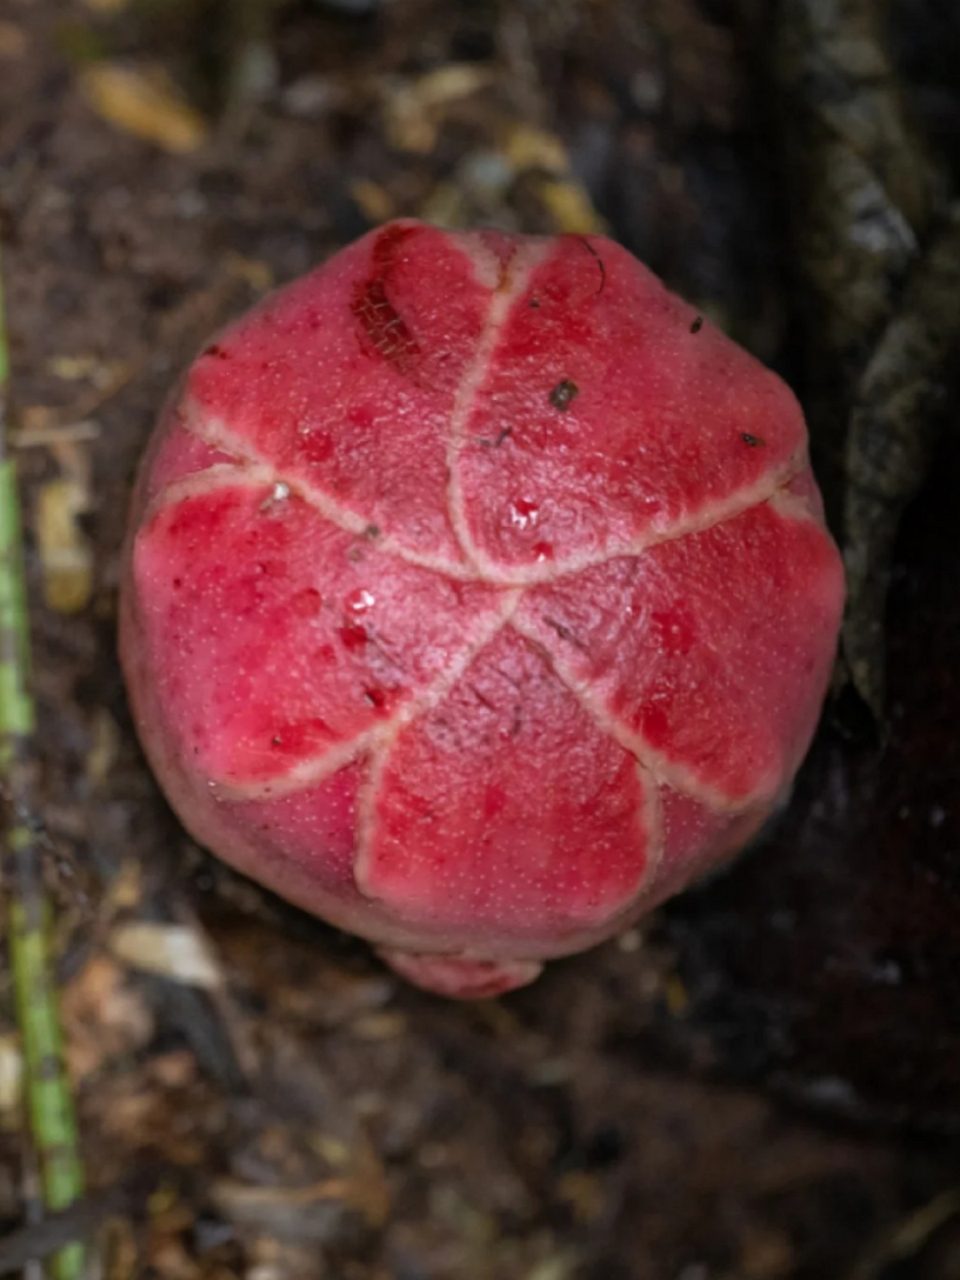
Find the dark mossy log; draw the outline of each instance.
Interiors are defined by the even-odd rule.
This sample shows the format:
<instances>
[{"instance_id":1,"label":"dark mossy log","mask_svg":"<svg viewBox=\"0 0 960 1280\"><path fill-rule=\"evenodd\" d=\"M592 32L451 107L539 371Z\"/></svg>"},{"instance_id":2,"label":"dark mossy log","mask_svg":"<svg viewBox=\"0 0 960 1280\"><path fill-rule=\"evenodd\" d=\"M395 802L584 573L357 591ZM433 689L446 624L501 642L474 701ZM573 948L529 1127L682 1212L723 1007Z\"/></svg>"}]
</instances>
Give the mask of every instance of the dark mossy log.
<instances>
[{"instance_id":1,"label":"dark mossy log","mask_svg":"<svg viewBox=\"0 0 960 1280\"><path fill-rule=\"evenodd\" d=\"M687 1050L706 1039L714 1066L741 1079L763 1080L798 1100L855 1119L960 1133L960 702L960 431L952 431L939 448L930 477L904 522L894 559L887 623L891 729L882 747L860 732L843 699L823 728L788 809L760 849L744 857L729 875L676 902L667 913L668 932L679 946L691 1006L680 1035Z\"/></svg>"}]
</instances>

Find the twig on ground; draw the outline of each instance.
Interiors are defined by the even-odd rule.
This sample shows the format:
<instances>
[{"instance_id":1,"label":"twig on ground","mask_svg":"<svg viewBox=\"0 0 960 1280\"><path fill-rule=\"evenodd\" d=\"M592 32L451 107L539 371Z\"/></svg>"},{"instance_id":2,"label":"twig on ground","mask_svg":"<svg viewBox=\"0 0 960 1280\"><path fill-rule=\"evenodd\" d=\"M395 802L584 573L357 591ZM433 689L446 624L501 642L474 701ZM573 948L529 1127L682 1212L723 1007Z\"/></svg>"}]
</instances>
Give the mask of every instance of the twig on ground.
<instances>
[{"instance_id":1,"label":"twig on ground","mask_svg":"<svg viewBox=\"0 0 960 1280\"><path fill-rule=\"evenodd\" d=\"M926 1205L919 1208L882 1235L880 1239L870 1245L849 1274L848 1280L876 1280L894 1264L916 1257L926 1246L932 1237L960 1214L960 1189L950 1188L939 1194Z\"/></svg>"}]
</instances>

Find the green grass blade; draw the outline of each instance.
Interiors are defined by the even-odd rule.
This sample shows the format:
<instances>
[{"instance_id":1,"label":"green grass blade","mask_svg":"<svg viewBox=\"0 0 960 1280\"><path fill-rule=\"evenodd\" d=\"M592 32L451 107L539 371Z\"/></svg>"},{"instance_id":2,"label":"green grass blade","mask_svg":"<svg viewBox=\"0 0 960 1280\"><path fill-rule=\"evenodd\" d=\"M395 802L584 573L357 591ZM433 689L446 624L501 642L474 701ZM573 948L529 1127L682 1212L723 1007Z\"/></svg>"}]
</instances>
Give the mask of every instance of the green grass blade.
<instances>
[{"instance_id":1,"label":"green grass blade","mask_svg":"<svg viewBox=\"0 0 960 1280\"><path fill-rule=\"evenodd\" d=\"M65 1066L56 986L50 946L50 917L34 823L32 745L35 717L29 681L30 667L29 615L23 565L20 510L15 467L7 449L4 411L9 370L2 283L0 276L0 754L2 879L7 901L7 935L18 1023L21 1034L29 1128L40 1163L44 1204L50 1210L63 1209L83 1193L83 1176L74 1106ZM84 1250L80 1244L65 1248L52 1258L50 1273L58 1280L77 1280L84 1268Z\"/></svg>"}]
</instances>

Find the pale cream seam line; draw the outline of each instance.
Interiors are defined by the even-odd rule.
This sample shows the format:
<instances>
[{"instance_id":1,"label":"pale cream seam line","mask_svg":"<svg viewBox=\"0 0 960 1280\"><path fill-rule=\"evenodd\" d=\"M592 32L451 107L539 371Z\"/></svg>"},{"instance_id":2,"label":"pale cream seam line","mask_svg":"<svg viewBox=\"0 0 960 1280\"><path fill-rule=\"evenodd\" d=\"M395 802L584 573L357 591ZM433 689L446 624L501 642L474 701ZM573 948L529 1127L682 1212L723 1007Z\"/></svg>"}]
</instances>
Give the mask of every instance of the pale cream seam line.
<instances>
[{"instance_id":1,"label":"pale cream seam line","mask_svg":"<svg viewBox=\"0 0 960 1280\"><path fill-rule=\"evenodd\" d=\"M766 798L766 792L761 792L741 801L732 801L714 788L701 784L688 770L674 764L649 745L641 734L632 732L611 715L585 684L577 679L567 665L550 650L546 648L534 629L526 626L521 618L514 616L509 624L541 652L546 654L552 670L589 715L595 724L610 736L635 758L656 785L666 784L721 816L735 816Z\"/></svg>"},{"instance_id":2,"label":"pale cream seam line","mask_svg":"<svg viewBox=\"0 0 960 1280\"><path fill-rule=\"evenodd\" d=\"M432 697L423 699L414 713L404 720L398 717L378 739L372 750L372 758L357 801L356 847L353 862L353 874L358 891L373 899L369 886L376 821L376 807L392 752L398 738L404 728L437 707L483 650L488 647L508 625L520 602L521 591L509 593L496 626L478 639L469 652L463 651L445 674L445 679L432 686Z\"/></svg>"},{"instance_id":3,"label":"pale cream seam line","mask_svg":"<svg viewBox=\"0 0 960 1280\"><path fill-rule=\"evenodd\" d=\"M363 751L368 749L375 753L381 748L392 743L403 729L439 704L463 673L506 626L519 604L520 591L503 592L498 609L485 616L475 628L468 641L443 672L416 696L405 703L390 717L377 723L350 740L302 761L287 772L282 779L264 783L235 786L218 782L215 791L219 797L240 801L270 799L297 793L324 780L339 769L352 762Z\"/></svg>"},{"instance_id":4,"label":"pale cream seam line","mask_svg":"<svg viewBox=\"0 0 960 1280\"><path fill-rule=\"evenodd\" d=\"M678 519L667 528L650 530L641 537L597 552L546 563L504 569L477 552L475 560L481 580L520 586L533 586L551 582L616 560L640 556L649 549L709 530L775 498L809 465L806 454L802 453L753 486L738 490L722 500L708 506L695 517Z\"/></svg>"},{"instance_id":5,"label":"pale cream seam line","mask_svg":"<svg viewBox=\"0 0 960 1280\"><path fill-rule=\"evenodd\" d=\"M392 719L297 766L279 783L239 789L217 784L218 793L249 799L291 794L317 783L354 759L366 747L385 749L402 727L433 706L515 613L525 586L551 581L612 560L640 555L645 549L708 529L765 502L774 501L791 518L817 522L807 501L785 492L787 484L808 464L805 451L768 481L715 504L707 515L626 545L624 549L549 566L543 570L504 577L502 572L476 573L437 558L419 556L386 536L376 541L377 548L408 563L462 579L477 580L509 591L510 606L492 633L478 645L468 645L444 676L425 691L425 699L413 699ZM219 464L166 486L150 503L148 515L196 496L222 488L282 487L285 494L295 494L327 521L346 532L362 536L371 522L334 502L323 491L301 481L290 481L220 422L202 419L196 403L188 401L183 411L182 428L206 443L234 455L245 465L242 479L233 463ZM457 519L452 518L463 495L453 492L455 468L472 399L484 379L512 305L521 295L534 269L547 257L544 246L536 246L502 295L503 305L492 309L478 355L458 390L450 441L450 515L465 554L482 562L482 557ZM657 754L640 736L629 732L599 706L586 689L551 654L551 662L559 677L599 726L629 751L654 781L666 781L716 812L734 815L757 800L733 803ZM515 629L542 650L541 642L514 620ZM430 692L442 686L432 701Z\"/></svg>"},{"instance_id":6,"label":"pale cream seam line","mask_svg":"<svg viewBox=\"0 0 960 1280\"><path fill-rule=\"evenodd\" d=\"M765 796L734 803L712 788L702 786L689 772L665 760L638 735L633 734L608 715L563 663L551 654L551 665L567 688L575 695L597 724L632 754L655 781L663 781L720 814L737 815ZM266 783L250 788L237 788L217 782L217 794L240 800L290 795L317 783L351 762L363 750L376 745L390 734L388 721L296 765L281 782ZM150 505L150 515L193 497L222 488L274 487L281 483L291 492L295 491L284 481L276 479L276 471L251 462L242 481L237 479L233 464L217 464L199 477L189 476L167 487ZM461 652L469 655L464 670L509 620L520 634L543 650L542 641L513 616L525 591L520 587L504 586L512 602L498 627L480 645L469 645ZM780 490L764 501L774 501L789 519L818 524L807 500ZM400 714L404 725L437 703L430 701L429 692L441 683L445 692L456 677L448 673L426 691L427 700L413 699Z\"/></svg>"},{"instance_id":7,"label":"pale cream seam line","mask_svg":"<svg viewBox=\"0 0 960 1280\"><path fill-rule=\"evenodd\" d=\"M350 534L363 535L376 525L372 519L349 510L329 497L325 492L301 478L294 479L284 474L233 432L220 420L200 420L199 409L189 401L184 411L183 429L210 446L235 455L239 461L252 468L271 485L282 485L330 523ZM458 580L480 580L475 570L442 557L412 551L386 531L376 538L373 545L416 567L428 569ZM170 490L192 478L187 477L169 486ZM167 493L165 489L151 505L166 505L157 501ZM204 491L201 484L192 494L196 495ZM240 480L237 487L242 487L244 481ZM223 464L226 470L232 464Z\"/></svg>"},{"instance_id":8,"label":"pale cream seam line","mask_svg":"<svg viewBox=\"0 0 960 1280\"><path fill-rule=\"evenodd\" d=\"M454 398L447 448L447 516L465 560L472 568L475 564L475 549L470 538L457 477L457 460L465 427L475 404L477 394L486 379L512 306L521 295L533 270L549 253L546 245L536 244L517 251L506 266L510 287L493 292L487 317L474 357L464 372ZM377 741L358 801L357 842L353 865L354 879L360 892L372 897L369 884L376 822L376 807L395 743L403 726L397 722L390 734L384 733ZM520 603L523 590L509 590L507 610L501 618L499 626L458 663L452 664L443 687L428 706L421 707L418 716L435 707L467 668L504 628ZM466 244L463 251L473 258L475 273L481 279L483 270L492 279L490 254L478 251L482 256L471 255Z\"/></svg>"},{"instance_id":9,"label":"pale cream seam line","mask_svg":"<svg viewBox=\"0 0 960 1280\"><path fill-rule=\"evenodd\" d=\"M774 498L784 498L792 508L803 507L808 514L804 517L793 509L794 517L814 519L804 498L784 493L789 483L809 465L805 450L761 483L739 490L691 520L678 520L668 529L650 532L640 538L602 552L517 570L491 564L471 543L475 567L412 551L386 532L373 545L415 567L428 569L458 580L475 581L506 589L547 583L617 560L641 555L648 549L706 531ZM319 489L302 480L288 478L221 424L199 427L185 419L182 428L209 445L237 455L238 460L256 472L257 484L272 486L281 485L338 528L359 536L371 528L371 521L338 505ZM233 484L239 488L252 487L246 475L237 478L233 464L224 463L174 482L156 494L148 509L148 517L174 503L206 492L205 476L217 473L210 490Z\"/></svg>"},{"instance_id":10,"label":"pale cream seam line","mask_svg":"<svg viewBox=\"0 0 960 1280\"><path fill-rule=\"evenodd\" d=\"M465 559L475 567L483 559L470 534L459 472L459 460L466 438L466 426L475 408L477 396L488 377L499 345L515 305L520 301L535 270L549 258L552 246L547 242L529 242L516 250L505 267L507 283L492 292L488 314L474 357L464 374L456 393L447 443L447 514Z\"/></svg>"}]
</instances>

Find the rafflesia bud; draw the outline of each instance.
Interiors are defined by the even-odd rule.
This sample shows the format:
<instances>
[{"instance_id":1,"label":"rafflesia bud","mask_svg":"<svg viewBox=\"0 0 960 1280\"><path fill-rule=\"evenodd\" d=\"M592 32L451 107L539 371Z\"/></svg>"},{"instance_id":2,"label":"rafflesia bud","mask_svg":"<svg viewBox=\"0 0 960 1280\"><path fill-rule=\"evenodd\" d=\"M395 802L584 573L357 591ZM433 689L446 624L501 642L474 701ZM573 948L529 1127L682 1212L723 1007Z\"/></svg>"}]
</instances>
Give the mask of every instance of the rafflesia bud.
<instances>
[{"instance_id":1,"label":"rafflesia bud","mask_svg":"<svg viewBox=\"0 0 960 1280\"><path fill-rule=\"evenodd\" d=\"M239 869L320 917L372 940L395 969L430 989L461 996L489 995L531 980L544 959L580 950L610 935L743 845L784 795L815 730L834 651L843 592L839 555L825 530L799 406L782 382L671 293L626 251L601 237L527 238L486 231L454 235L404 220L374 231L245 315L200 354L154 436L135 500L122 600L122 655L139 734L169 799L194 837Z\"/></svg>"}]
</instances>

